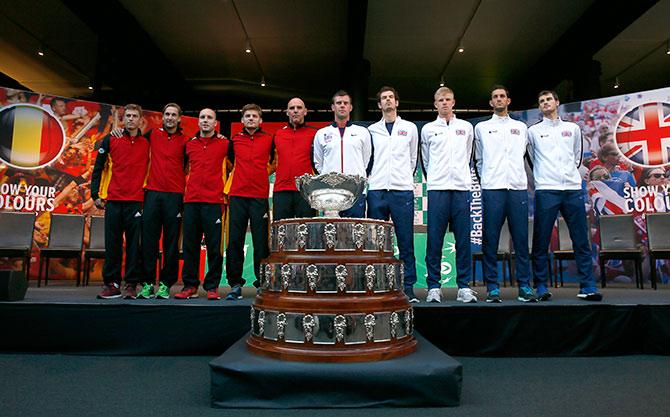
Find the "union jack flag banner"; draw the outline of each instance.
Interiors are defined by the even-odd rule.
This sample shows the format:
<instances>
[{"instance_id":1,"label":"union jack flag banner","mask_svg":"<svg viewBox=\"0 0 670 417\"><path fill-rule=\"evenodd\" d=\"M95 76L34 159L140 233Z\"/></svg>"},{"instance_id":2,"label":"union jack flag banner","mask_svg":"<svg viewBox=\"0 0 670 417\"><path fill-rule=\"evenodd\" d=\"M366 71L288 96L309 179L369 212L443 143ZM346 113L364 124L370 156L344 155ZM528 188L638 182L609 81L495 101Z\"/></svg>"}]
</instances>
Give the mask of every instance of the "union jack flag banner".
<instances>
[{"instance_id":1,"label":"union jack flag banner","mask_svg":"<svg viewBox=\"0 0 670 417\"><path fill-rule=\"evenodd\" d=\"M615 141L623 155L634 164L650 167L659 167L670 163L670 103L660 102L654 102L639 105L628 112L618 121L615 132Z\"/></svg>"}]
</instances>

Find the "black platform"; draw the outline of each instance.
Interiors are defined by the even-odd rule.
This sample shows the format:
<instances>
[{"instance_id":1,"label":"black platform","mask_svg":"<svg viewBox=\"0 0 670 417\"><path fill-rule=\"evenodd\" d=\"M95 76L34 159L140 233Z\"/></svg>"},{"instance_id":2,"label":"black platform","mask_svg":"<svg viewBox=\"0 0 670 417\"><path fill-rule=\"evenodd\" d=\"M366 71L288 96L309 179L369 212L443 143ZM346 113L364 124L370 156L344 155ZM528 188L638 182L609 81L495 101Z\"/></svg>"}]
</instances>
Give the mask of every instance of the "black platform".
<instances>
[{"instance_id":1,"label":"black platform","mask_svg":"<svg viewBox=\"0 0 670 417\"><path fill-rule=\"evenodd\" d=\"M410 407L446 407L459 405L460 401L463 373L462 365L419 335L415 335L419 343L416 352L400 358L376 362L342 363L315 363L282 361L253 354L246 348L247 334L210 363L211 377L211 405L218 408L273 408L277 409L316 408Z\"/></svg>"},{"instance_id":2,"label":"black platform","mask_svg":"<svg viewBox=\"0 0 670 417\"><path fill-rule=\"evenodd\" d=\"M455 290L444 290L443 304L428 304L424 302L415 305L415 330L445 353L455 356L596 356L638 354L670 354L670 289L663 287L656 291L607 287L604 291L605 299L603 303L590 303L576 299L576 288L553 289L554 299L548 303L525 304L515 301L515 291L502 288L503 303L498 305L482 303L464 305L455 301ZM30 287L24 301L0 302L0 352L48 352L117 355L219 355L249 331L249 310L253 296L252 289L245 289L245 299L240 301L174 300L96 300L95 296L101 288L52 285L45 288ZM416 290L421 296L426 291Z\"/></svg>"}]
</instances>

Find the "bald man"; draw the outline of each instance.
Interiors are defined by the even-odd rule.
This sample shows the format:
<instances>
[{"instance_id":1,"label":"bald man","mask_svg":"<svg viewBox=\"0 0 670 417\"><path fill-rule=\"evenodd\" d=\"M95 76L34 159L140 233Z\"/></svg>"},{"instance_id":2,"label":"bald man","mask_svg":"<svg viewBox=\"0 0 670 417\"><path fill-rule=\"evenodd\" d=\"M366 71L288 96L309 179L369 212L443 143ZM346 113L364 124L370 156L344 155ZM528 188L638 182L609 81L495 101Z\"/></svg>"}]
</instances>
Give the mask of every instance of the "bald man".
<instances>
[{"instance_id":1,"label":"bald man","mask_svg":"<svg viewBox=\"0 0 670 417\"><path fill-rule=\"evenodd\" d=\"M314 171L312 160L312 146L317 129L305 123L305 117L308 112L303 99L296 97L288 101L286 113L288 117L288 124L276 132L273 139L275 148L276 176L273 192L273 220L278 220L286 218L297 218L314 217L316 213L298 191L296 185L295 178L307 173L312 175Z\"/></svg>"},{"instance_id":2,"label":"bald man","mask_svg":"<svg viewBox=\"0 0 670 417\"><path fill-rule=\"evenodd\" d=\"M207 250L208 269L202 285L209 300L220 300L218 290L222 273L222 229L225 211L224 188L226 180L226 166L230 141L216 132L216 114L212 109L206 108L200 111L198 120L199 132L187 142L185 150L185 160L187 168L186 190L184 195L183 238L184 263L182 270L183 290L174 296L178 299L198 298L200 254L201 241L203 233Z\"/></svg>"}]
</instances>

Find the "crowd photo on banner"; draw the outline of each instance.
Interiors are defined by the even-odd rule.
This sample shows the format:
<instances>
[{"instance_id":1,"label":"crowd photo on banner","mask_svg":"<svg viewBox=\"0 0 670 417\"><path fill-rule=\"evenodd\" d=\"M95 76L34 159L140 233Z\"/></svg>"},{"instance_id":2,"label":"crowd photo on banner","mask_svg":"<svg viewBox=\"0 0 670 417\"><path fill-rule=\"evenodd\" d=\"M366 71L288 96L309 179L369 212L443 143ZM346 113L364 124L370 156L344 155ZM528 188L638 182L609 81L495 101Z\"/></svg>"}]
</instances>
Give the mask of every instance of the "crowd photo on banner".
<instances>
[{"instance_id":1,"label":"crowd photo on banner","mask_svg":"<svg viewBox=\"0 0 670 417\"><path fill-rule=\"evenodd\" d=\"M76 214L88 217L84 240L88 241L90 216L105 216L105 206L96 202L97 192L105 187L105 177L91 189L96 159L110 150L102 139L124 135L127 120L122 106L40 94L0 87L0 211L36 212L32 264L39 262L39 248L47 246L52 214ZM669 133L670 125L670 88L572 103L561 103L558 113L562 121L575 123L581 131L581 163L578 167L591 247L593 275L599 276L599 219L603 216L628 213L633 214L639 248L647 252L646 214L670 211ZM181 133L188 138L200 138L204 148L187 150L192 175L197 175L197 163L227 165L224 212L210 213L208 206L195 206L213 201L210 197L185 197L186 210L197 210L200 217L214 216L224 220L214 229L208 230L206 223L185 225L196 239L194 248L185 248L195 265L189 273L196 276L195 289L199 278L213 273L236 280L230 287L260 284L240 278L257 276L261 257L267 256L267 225L263 229L259 220L267 221L279 215L273 208L275 202L295 198L296 210L312 210L300 198L285 191L296 191L275 173L278 138L284 136L285 123L262 123L262 108L244 108L241 123L233 123L224 149L210 138L223 138L214 110L209 125L202 123L204 109L197 117L182 116L179 108ZM437 279L430 278L430 266L425 263L427 242L426 233L412 232L414 226L427 226L430 187L420 166L428 161L420 150L433 122L416 122L417 138L410 183L399 186L403 193L392 198L407 198L412 210L411 217L396 253L404 262L409 259L407 248L412 247L416 287L447 286L456 287L459 242L462 254L464 245L449 232L443 245L432 249L442 254ZM469 250L476 251L481 247L481 187L472 161L466 222ZM328 152L328 141L346 131L334 122L308 122L311 131L300 133L297 128L305 123L304 116L293 134L308 134ZM619 260L605 262L606 282L635 283L633 266ZM164 112L140 110L136 128L142 133L164 128ZM70 259L51 262L51 279L76 279L77 261ZM367 121L354 122L361 128L351 130L348 118L346 134L374 137L376 128L391 135L392 127ZM543 120L540 108L510 112L510 116L530 127ZM266 174L271 174L269 188L253 181L259 174L244 162L256 158L268 163ZM660 283L670 283L670 260L657 260L654 266ZM526 164L529 216L533 216L536 199L530 166ZM217 267L205 241L223 248L221 253L225 268ZM578 264L569 261L564 272L566 281L576 282ZM17 259L0 258L0 269L18 269ZM253 150L243 147L239 135L251 135L256 144ZM353 217L366 215L364 198L353 207ZM96 262L91 274L93 282L101 279L102 262ZM378 195L374 180L367 201L367 215L371 214L370 199ZM244 221L244 230L231 229L230 219ZM643 277L650 277L649 261L643 260ZM411 127L401 127L402 134L412 136ZM340 109L336 102L333 106L336 122ZM286 111L291 126L291 100ZM470 119L474 126L488 118ZM203 126L211 129L212 135L203 135ZM251 219L251 233L246 232L247 219ZM361 175L367 176L366 166L361 166ZM382 112L384 103L383 98L377 98ZM293 164L310 164L314 161L297 161ZM393 218L396 229L403 223ZM242 183L246 169L251 175ZM31 268L35 277L39 268Z\"/></svg>"}]
</instances>

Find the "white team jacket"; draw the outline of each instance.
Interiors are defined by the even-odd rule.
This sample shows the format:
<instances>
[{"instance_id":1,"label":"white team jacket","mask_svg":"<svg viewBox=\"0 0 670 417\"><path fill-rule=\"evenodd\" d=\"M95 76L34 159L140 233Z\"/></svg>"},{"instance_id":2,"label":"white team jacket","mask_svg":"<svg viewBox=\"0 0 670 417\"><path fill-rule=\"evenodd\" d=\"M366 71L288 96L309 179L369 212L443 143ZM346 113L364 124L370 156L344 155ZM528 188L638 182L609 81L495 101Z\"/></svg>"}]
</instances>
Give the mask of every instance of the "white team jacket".
<instances>
[{"instance_id":1,"label":"white team jacket","mask_svg":"<svg viewBox=\"0 0 670 417\"><path fill-rule=\"evenodd\" d=\"M526 152L528 143L527 132L527 126L522 122L512 119L508 116L500 117L494 114L491 119L478 123L475 127L474 133L475 159L477 169L483 189L494 189L527 190L527 176L525 171L524 156Z\"/></svg>"},{"instance_id":2,"label":"white team jacket","mask_svg":"<svg viewBox=\"0 0 670 417\"><path fill-rule=\"evenodd\" d=\"M469 122L457 119L455 115L449 122L439 116L435 121L425 124L421 132L421 153L424 171L427 177L427 190L454 190L469 191L471 186L470 162L472 158L473 138L473 127Z\"/></svg>"},{"instance_id":3,"label":"white team jacket","mask_svg":"<svg viewBox=\"0 0 670 417\"><path fill-rule=\"evenodd\" d=\"M528 129L529 137L530 156L533 162L533 174L536 189L561 190L577 190L582 188L582 180L578 170L582 157L582 140L580 128L575 123L563 121L561 119L553 120L544 117L543 120Z\"/></svg>"},{"instance_id":4,"label":"white team jacket","mask_svg":"<svg viewBox=\"0 0 670 417\"><path fill-rule=\"evenodd\" d=\"M398 115L392 129L393 133L389 134L383 118L378 122L373 124L368 127L373 142L372 169L368 179L368 190L399 190L410 191L414 189L414 174L416 167L418 151L418 131L416 126L413 122L402 120Z\"/></svg>"},{"instance_id":5,"label":"white team jacket","mask_svg":"<svg viewBox=\"0 0 670 417\"><path fill-rule=\"evenodd\" d=\"M318 130L314 139L314 164L317 171L321 174L335 172L366 177L366 171L371 155L371 139L369 131L364 127L352 124L348 122L342 137L337 126L333 123Z\"/></svg>"}]
</instances>

